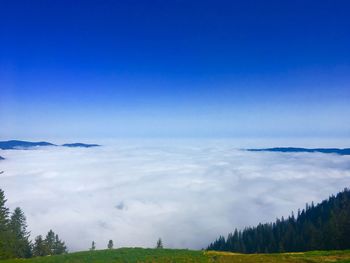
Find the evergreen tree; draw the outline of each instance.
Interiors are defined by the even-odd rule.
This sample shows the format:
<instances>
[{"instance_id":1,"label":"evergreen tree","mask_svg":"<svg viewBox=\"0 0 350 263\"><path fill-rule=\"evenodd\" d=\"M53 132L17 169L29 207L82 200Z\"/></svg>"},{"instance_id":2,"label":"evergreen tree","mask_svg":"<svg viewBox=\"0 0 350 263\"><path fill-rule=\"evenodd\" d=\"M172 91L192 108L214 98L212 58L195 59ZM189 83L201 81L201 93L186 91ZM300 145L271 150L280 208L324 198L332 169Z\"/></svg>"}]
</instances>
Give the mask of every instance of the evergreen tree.
<instances>
[{"instance_id":1,"label":"evergreen tree","mask_svg":"<svg viewBox=\"0 0 350 263\"><path fill-rule=\"evenodd\" d=\"M9 229L9 210L5 205L7 200L6 200L4 192L1 188L0 190L0 259L2 259L9 258L14 256L12 252L13 252L11 248L11 242L12 244L14 240L14 236L11 233Z\"/></svg>"},{"instance_id":2,"label":"evergreen tree","mask_svg":"<svg viewBox=\"0 0 350 263\"><path fill-rule=\"evenodd\" d=\"M95 243L93 240L91 246L90 251L94 251L96 249L95 244Z\"/></svg>"},{"instance_id":3,"label":"evergreen tree","mask_svg":"<svg viewBox=\"0 0 350 263\"><path fill-rule=\"evenodd\" d=\"M18 207L14 210L14 211L11 217L10 222L10 229L14 237L14 240L12 245L13 253L17 258L26 258L31 257L31 245L29 239L30 233L27 231L26 218L22 210Z\"/></svg>"},{"instance_id":4,"label":"evergreen tree","mask_svg":"<svg viewBox=\"0 0 350 263\"><path fill-rule=\"evenodd\" d=\"M108 245L107 244L108 249L113 249L113 240L109 240Z\"/></svg>"},{"instance_id":5,"label":"evergreen tree","mask_svg":"<svg viewBox=\"0 0 350 263\"><path fill-rule=\"evenodd\" d=\"M55 233L50 229L46 236L44 241L46 246L48 250L50 255L56 254L54 253L55 247Z\"/></svg>"},{"instance_id":6,"label":"evergreen tree","mask_svg":"<svg viewBox=\"0 0 350 263\"><path fill-rule=\"evenodd\" d=\"M157 241L156 246L157 249L162 249L163 248L163 244L161 239L160 237Z\"/></svg>"},{"instance_id":7,"label":"evergreen tree","mask_svg":"<svg viewBox=\"0 0 350 263\"><path fill-rule=\"evenodd\" d=\"M57 234L56 233L55 238L53 250L53 254L57 255L59 254L63 254L68 252L67 249L67 248L64 242L60 240Z\"/></svg>"},{"instance_id":8,"label":"evergreen tree","mask_svg":"<svg viewBox=\"0 0 350 263\"><path fill-rule=\"evenodd\" d=\"M40 235L35 238L35 239L33 247L33 255L36 256L44 256L49 255L49 251L50 252L46 244L44 243L46 243L43 239L41 235Z\"/></svg>"},{"instance_id":9,"label":"evergreen tree","mask_svg":"<svg viewBox=\"0 0 350 263\"><path fill-rule=\"evenodd\" d=\"M44 241L46 247L49 255L56 255L60 254L67 253L67 249L64 242L60 240L57 234L56 234L51 230L49 230Z\"/></svg>"}]
</instances>

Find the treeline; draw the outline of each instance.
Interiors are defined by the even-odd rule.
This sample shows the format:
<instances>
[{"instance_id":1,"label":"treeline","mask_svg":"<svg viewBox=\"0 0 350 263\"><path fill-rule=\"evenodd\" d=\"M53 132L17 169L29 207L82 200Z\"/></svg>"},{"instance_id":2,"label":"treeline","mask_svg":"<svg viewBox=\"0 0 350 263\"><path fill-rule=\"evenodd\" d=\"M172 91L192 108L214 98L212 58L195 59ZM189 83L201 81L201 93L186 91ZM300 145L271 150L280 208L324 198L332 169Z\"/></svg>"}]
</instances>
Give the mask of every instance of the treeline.
<instances>
[{"instance_id":1,"label":"treeline","mask_svg":"<svg viewBox=\"0 0 350 263\"><path fill-rule=\"evenodd\" d=\"M30 241L30 234L27 230L26 218L22 210L18 206L11 214L9 209L5 206L6 202L4 191L0 189L0 259L15 258L29 258L35 256L42 256L66 253L67 249L64 242L60 240L58 236L51 229L46 236L44 240L40 234L37 238L36 236L34 243Z\"/></svg>"},{"instance_id":2,"label":"treeline","mask_svg":"<svg viewBox=\"0 0 350 263\"><path fill-rule=\"evenodd\" d=\"M296 218L293 213L286 219L282 218L273 223L260 224L255 227L248 227L241 231L236 230L225 238L221 236L214 242L208 246L207 250L213 250L228 251L246 253L264 253L287 252L294 252L314 250L327 250L350 249L350 190L346 189L315 206L313 203L310 205L306 204L306 208L301 211L299 210Z\"/></svg>"},{"instance_id":3,"label":"treeline","mask_svg":"<svg viewBox=\"0 0 350 263\"><path fill-rule=\"evenodd\" d=\"M159 249L163 249L163 242L161 238L160 237L157 241L155 248ZM114 245L113 240L109 240L108 245L107 243L107 248L109 249L113 249ZM96 245L95 241L92 241L92 242L91 246L89 250L92 251L96 250Z\"/></svg>"}]
</instances>

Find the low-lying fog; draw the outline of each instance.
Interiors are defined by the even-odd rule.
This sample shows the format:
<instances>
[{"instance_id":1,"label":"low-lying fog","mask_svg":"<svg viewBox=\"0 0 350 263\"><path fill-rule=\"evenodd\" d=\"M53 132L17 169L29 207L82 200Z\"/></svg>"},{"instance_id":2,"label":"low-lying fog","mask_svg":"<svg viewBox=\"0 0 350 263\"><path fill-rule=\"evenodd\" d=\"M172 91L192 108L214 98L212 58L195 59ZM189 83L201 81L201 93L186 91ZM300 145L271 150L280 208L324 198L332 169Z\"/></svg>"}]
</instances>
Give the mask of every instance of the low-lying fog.
<instances>
[{"instance_id":1,"label":"low-lying fog","mask_svg":"<svg viewBox=\"0 0 350 263\"><path fill-rule=\"evenodd\" d=\"M240 150L234 145L224 143L207 145L171 144L173 145L125 144L118 143L88 149L84 148L44 147L33 150L7 150L0 153L6 160L0 162L0 170L5 171L0 176L0 187L4 190L8 200L7 205L12 209L19 205L24 211L32 238L39 234L45 235L49 229L53 229L67 244L70 251L89 249L93 239L99 248L106 248L109 239L113 239L115 247L126 246L154 247L159 236L163 239L164 245L168 247L201 249L205 247L221 234L225 235L236 227L252 226L260 222L268 222L282 216L287 217L291 212L304 207L306 202L318 202L339 191L350 184L350 156L315 153L289 153L251 152Z\"/></svg>"}]
</instances>

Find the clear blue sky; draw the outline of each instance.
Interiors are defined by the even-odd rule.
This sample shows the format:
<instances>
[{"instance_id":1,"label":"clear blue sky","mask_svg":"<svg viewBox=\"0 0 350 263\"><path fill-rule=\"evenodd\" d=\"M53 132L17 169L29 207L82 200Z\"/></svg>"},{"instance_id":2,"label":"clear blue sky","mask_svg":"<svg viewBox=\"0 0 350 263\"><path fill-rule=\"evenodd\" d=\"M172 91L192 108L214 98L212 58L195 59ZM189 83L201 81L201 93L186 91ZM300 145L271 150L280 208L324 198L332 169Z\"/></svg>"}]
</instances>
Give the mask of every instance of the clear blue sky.
<instances>
[{"instance_id":1,"label":"clear blue sky","mask_svg":"<svg viewBox=\"0 0 350 263\"><path fill-rule=\"evenodd\" d=\"M30 1L0 0L0 138L97 137L149 136L153 137L192 136L220 137L225 136L299 136L303 137L314 136L350 137L350 1L257 1L177 1L96 1L34 0Z\"/></svg>"}]
</instances>

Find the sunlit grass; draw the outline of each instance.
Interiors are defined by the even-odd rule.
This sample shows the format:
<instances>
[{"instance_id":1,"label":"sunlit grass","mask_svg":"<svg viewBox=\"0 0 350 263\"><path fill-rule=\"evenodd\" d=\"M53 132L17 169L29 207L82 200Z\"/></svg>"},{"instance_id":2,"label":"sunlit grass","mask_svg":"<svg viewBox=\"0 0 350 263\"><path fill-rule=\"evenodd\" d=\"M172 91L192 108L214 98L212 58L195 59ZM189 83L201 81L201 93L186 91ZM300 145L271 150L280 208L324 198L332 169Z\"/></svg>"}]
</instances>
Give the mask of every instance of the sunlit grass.
<instances>
[{"instance_id":1,"label":"sunlit grass","mask_svg":"<svg viewBox=\"0 0 350 263\"><path fill-rule=\"evenodd\" d=\"M119 248L121 249L91 251L79 252L56 256L50 256L27 259L14 259L1 261L4 263L65 263L121 263L130 263L137 262L141 263L152 262L180 263L185 262L203 262L208 263L212 262L225 263L234 262L249 263L299 263L303 262L307 263L330 262L342 262L340 263L350 262L350 250L340 251L314 251L302 253L258 254L243 254L226 252L208 251L179 250L177 249L153 249L131 248Z\"/></svg>"}]
</instances>

